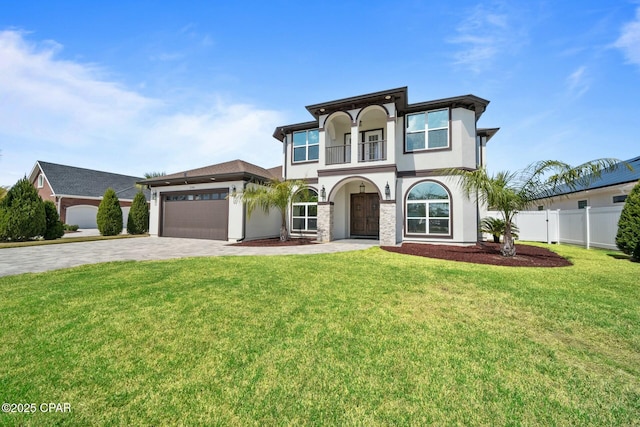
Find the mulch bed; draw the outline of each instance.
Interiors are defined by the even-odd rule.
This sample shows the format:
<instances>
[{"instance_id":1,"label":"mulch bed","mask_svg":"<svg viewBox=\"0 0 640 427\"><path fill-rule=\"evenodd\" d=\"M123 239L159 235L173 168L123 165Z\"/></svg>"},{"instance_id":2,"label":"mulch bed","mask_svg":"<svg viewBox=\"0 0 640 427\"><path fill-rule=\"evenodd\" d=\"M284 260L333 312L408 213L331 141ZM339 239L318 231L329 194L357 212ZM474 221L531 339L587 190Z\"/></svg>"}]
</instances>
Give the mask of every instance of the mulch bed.
<instances>
[{"instance_id":1,"label":"mulch bed","mask_svg":"<svg viewBox=\"0 0 640 427\"><path fill-rule=\"evenodd\" d=\"M500 244L486 242L472 246L453 246L416 243L405 243L398 247L388 246L380 247L384 250L410 255L456 261L505 266L534 267L561 267L573 265L570 261L545 248L526 245L516 245L516 256L511 258L503 257L500 253Z\"/></svg>"},{"instance_id":2,"label":"mulch bed","mask_svg":"<svg viewBox=\"0 0 640 427\"><path fill-rule=\"evenodd\" d=\"M500 253L500 244L489 242L484 242L471 246L456 246L415 243L405 243L400 246L381 246L382 250L410 255L456 261L504 266L547 267L561 267L573 265L568 260L545 248L527 245L516 245L516 256L511 258L503 257ZM277 238L247 241L231 244L233 246L267 247L278 246L292 246L316 244L318 241L305 238L294 238L284 242Z\"/></svg>"},{"instance_id":3,"label":"mulch bed","mask_svg":"<svg viewBox=\"0 0 640 427\"><path fill-rule=\"evenodd\" d=\"M278 238L269 238L271 239L266 239L246 241L241 242L229 245L232 246L245 246L254 247L277 246L294 246L315 244L318 243L314 240L303 238L294 238L287 241L282 241Z\"/></svg>"}]
</instances>

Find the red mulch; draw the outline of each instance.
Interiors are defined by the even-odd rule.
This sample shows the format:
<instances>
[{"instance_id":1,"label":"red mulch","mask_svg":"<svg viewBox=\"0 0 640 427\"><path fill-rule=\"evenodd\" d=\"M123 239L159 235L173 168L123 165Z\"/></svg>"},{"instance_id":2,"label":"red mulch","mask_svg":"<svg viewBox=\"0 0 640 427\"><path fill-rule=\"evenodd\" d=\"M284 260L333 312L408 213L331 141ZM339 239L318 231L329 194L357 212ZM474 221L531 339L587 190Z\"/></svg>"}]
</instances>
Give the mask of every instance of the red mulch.
<instances>
[{"instance_id":1,"label":"red mulch","mask_svg":"<svg viewBox=\"0 0 640 427\"><path fill-rule=\"evenodd\" d=\"M516 245L516 256L508 258L500 255L500 244L486 242L472 246L454 246L413 243L404 243L400 247L386 246L380 248L392 252L425 257L457 261L504 266L547 267L560 267L573 265L568 260L545 248L526 245Z\"/></svg>"},{"instance_id":2,"label":"red mulch","mask_svg":"<svg viewBox=\"0 0 640 427\"><path fill-rule=\"evenodd\" d=\"M246 241L241 242L229 245L232 246L249 246L253 247L276 246L293 246L314 244L318 243L316 241L306 238L293 238L287 241L282 241L278 238L269 238L271 239L266 239Z\"/></svg>"}]
</instances>

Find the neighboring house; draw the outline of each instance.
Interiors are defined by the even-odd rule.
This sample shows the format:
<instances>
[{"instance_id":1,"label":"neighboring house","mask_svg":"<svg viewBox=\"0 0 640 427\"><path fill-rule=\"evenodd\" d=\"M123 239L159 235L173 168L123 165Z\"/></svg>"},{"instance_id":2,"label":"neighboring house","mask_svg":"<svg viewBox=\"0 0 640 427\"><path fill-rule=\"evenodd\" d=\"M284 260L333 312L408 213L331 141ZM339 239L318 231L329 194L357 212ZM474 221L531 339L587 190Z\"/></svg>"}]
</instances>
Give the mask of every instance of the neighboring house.
<instances>
[{"instance_id":1,"label":"neighboring house","mask_svg":"<svg viewBox=\"0 0 640 427\"><path fill-rule=\"evenodd\" d=\"M455 179L442 173L443 168L474 169L484 164L486 143L499 129L478 129L476 123L490 102L472 95L468 95L412 104L407 103L407 87L306 106L314 121L277 127L273 136L283 144L283 167L269 170L238 160L143 181L152 191L150 234L162 236L193 237L227 240L252 239L279 235L279 215L272 213L268 216L256 211L249 220L242 205L229 195L242 190L247 183L264 181L276 177L305 180L311 197L296 198L289 213L289 227L294 236L314 237L323 242L336 239L363 238L379 239L383 246L405 241L457 244L472 244L477 241L479 212L476 203L468 199L459 191Z\"/></svg>"},{"instance_id":2,"label":"neighboring house","mask_svg":"<svg viewBox=\"0 0 640 427\"><path fill-rule=\"evenodd\" d=\"M134 197L140 190L135 183L143 178L118 174L40 161L37 161L29 176L30 181L37 189L43 200L50 200L55 203L62 222L77 225L81 228L97 228L96 218L99 204L107 188L113 188L118 196L123 212L123 223L126 227L128 212ZM149 198L148 191L146 191L147 201Z\"/></svg>"},{"instance_id":3,"label":"neighboring house","mask_svg":"<svg viewBox=\"0 0 640 427\"><path fill-rule=\"evenodd\" d=\"M627 166L623 164L618 165L615 169L609 172L603 172L600 178L596 179L590 186L579 186L575 189L571 189L565 186L559 189L556 196L551 199L540 199L538 205L538 210L551 209L561 209L565 210L578 209L582 209L588 206L595 208L600 207L622 206L631 190L636 185L640 179L640 156L622 162L629 164L633 170L629 170Z\"/></svg>"},{"instance_id":4,"label":"neighboring house","mask_svg":"<svg viewBox=\"0 0 640 427\"><path fill-rule=\"evenodd\" d=\"M279 235L280 223L280 214L272 210L268 216L258 209L248 217L243 203L232 197L250 183L260 183L281 177L281 167L266 169L241 160L227 162L140 181L140 183L149 187L151 192L150 226L149 233L154 236L196 238L233 241L265 238Z\"/></svg>"},{"instance_id":5,"label":"neighboring house","mask_svg":"<svg viewBox=\"0 0 640 427\"><path fill-rule=\"evenodd\" d=\"M476 123L490 102L473 95L468 95L410 104L407 99L407 87L358 96L306 106L314 121L277 127L274 135L284 146L284 179L305 179L318 196L317 208L293 207L293 230L316 234L319 241L350 238L378 238L381 245L391 245L405 241L456 244L473 244L478 240L478 206L462 194L455 179L442 173L443 168L475 169L485 163L485 144L499 129L478 129Z\"/></svg>"}]
</instances>

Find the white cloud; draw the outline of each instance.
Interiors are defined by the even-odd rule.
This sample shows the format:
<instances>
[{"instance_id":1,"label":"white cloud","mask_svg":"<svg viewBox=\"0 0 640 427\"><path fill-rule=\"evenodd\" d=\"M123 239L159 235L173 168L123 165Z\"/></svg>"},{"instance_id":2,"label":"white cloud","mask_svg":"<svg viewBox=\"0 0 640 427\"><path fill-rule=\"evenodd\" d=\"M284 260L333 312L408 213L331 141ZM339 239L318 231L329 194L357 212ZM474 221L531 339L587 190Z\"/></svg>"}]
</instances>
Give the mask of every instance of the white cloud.
<instances>
[{"instance_id":1,"label":"white cloud","mask_svg":"<svg viewBox=\"0 0 640 427\"><path fill-rule=\"evenodd\" d=\"M129 174L139 174L151 170L177 171L239 158L267 167L276 165L280 160L280 148L271 135L275 126L282 124L284 118L279 112L236 103L206 93L185 107L176 107L170 99L151 98L111 80L106 70L95 65L61 59L62 46L54 42L35 43L28 41L26 33L17 31L0 31L0 140L0 184L12 184L30 170L37 159Z\"/></svg>"},{"instance_id":2,"label":"white cloud","mask_svg":"<svg viewBox=\"0 0 640 427\"><path fill-rule=\"evenodd\" d=\"M622 50L628 62L633 64L640 65L640 6L636 10L636 15L634 20L623 25L620 36L613 45Z\"/></svg>"},{"instance_id":3,"label":"white cloud","mask_svg":"<svg viewBox=\"0 0 640 427\"><path fill-rule=\"evenodd\" d=\"M477 73L482 71L486 68L501 54L508 54L518 49L525 39L524 27L518 28L514 22L515 14L507 10L505 4L498 4L491 6L477 5L455 30L457 35L448 40L449 43L460 46L460 50L454 53L454 63L465 67Z\"/></svg>"},{"instance_id":4,"label":"white cloud","mask_svg":"<svg viewBox=\"0 0 640 427\"><path fill-rule=\"evenodd\" d=\"M568 90L572 97L576 98L581 96L589 90L590 86L590 80L586 71L587 70L585 66L581 66L567 77Z\"/></svg>"}]
</instances>

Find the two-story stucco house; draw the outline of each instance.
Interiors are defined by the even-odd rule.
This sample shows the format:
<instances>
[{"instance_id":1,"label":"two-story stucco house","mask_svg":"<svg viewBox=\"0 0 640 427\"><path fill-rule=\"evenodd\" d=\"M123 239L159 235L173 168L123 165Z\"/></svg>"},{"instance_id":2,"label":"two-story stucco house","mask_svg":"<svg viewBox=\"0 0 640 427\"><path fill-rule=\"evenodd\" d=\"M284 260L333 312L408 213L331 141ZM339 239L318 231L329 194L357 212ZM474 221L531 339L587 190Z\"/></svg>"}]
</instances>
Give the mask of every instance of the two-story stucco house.
<instances>
[{"instance_id":1,"label":"two-story stucco house","mask_svg":"<svg viewBox=\"0 0 640 427\"><path fill-rule=\"evenodd\" d=\"M142 181L150 187L152 196L150 226L150 235L206 238L232 241L278 236L280 223L277 212L266 215L258 212L249 217L243 205L233 196L249 185L276 178L304 180L308 186L294 202L289 213L289 228L293 236L307 236L325 242L337 239L356 238L380 239L380 245L391 245L406 241L457 244L474 244L478 236L478 206L460 193L453 178L442 174L442 168L474 169L484 163L486 143L499 129L478 129L476 124L490 101L471 95L410 104L404 87L306 106L314 120L307 122L276 127L273 137L282 143L283 162L281 167L267 169L239 160L209 166Z\"/></svg>"},{"instance_id":2,"label":"two-story stucco house","mask_svg":"<svg viewBox=\"0 0 640 427\"><path fill-rule=\"evenodd\" d=\"M273 136L283 143L283 176L287 179L304 179L317 194L317 208L310 202L293 204L292 227L294 233L316 233L319 241L349 238L379 238L381 245L390 245L405 241L457 244L471 244L477 241L479 212L475 202L469 200L458 190L456 180L439 171L444 168L474 169L484 163L486 143L499 129L478 129L476 124L489 102L473 95L468 95L417 103L408 103L407 88L405 87L306 106L314 121L277 127Z\"/></svg>"}]
</instances>

